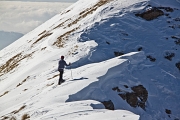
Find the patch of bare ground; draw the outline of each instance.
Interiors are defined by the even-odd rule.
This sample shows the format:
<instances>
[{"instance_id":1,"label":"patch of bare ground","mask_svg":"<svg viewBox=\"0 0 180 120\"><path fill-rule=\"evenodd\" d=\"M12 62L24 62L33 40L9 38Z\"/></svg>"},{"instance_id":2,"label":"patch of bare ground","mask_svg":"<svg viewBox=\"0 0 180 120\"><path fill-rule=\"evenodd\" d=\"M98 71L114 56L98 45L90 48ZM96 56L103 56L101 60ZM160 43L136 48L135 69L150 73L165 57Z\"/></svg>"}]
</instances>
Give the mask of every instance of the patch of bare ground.
<instances>
[{"instance_id":1,"label":"patch of bare ground","mask_svg":"<svg viewBox=\"0 0 180 120\"><path fill-rule=\"evenodd\" d=\"M45 30L38 35L39 36L46 33L46 30Z\"/></svg>"},{"instance_id":2,"label":"patch of bare ground","mask_svg":"<svg viewBox=\"0 0 180 120\"><path fill-rule=\"evenodd\" d=\"M9 93L9 91L4 92L1 96L0 94L0 98L1 97Z\"/></svg>"},{"instance_id":3,"label":"patch of bare ground","mask_svg":"<svg viewBox=\"0 0 180 120\"><path fill-rule=\"evenodd\" d=\"M57 75L55 75L51 78L49 78L46 80L50 80L60 75L58 73Z\"/></svg>"},{"instance_id":4,"label":"patch of bare ground","mask_svg":"<svg viewBox=\"0 0 180 120\"><path fill-rule=\"evenodd\" d=\"M56 29L60 27L64 26L64 24L68 21L72 19L68 19L66 20L55 27L54 29Z\"/></svg>"},{"instance_id":5,"label":"patch of bare ground","mask_svg":"<svg viewBox=\"0 0 180 120\"><path fill-rule=\"evenodd\" d=\"M25 89L22 91L27 91L29 89Z\"/></svg>"},{"instance_id":6,"label":"patch of bare ground","mask_svg":"<svg viewBox=\"0 0 180 120\"><path fill-rule=\"evenodd\" d=\"M41 49L41 51L46 49L48 47L45 47Z\"/></svg>"},{"instance_id":7,"label":"patch of bare ground","mask_svg":"<svg viewBox=\"0 0 180 120\"><path fill-rule=\"evenodd\" d=\"M67 28L68 27L70 27L75 24L79 21L84 18L89 14L91 14L100 7L109 2L113 0L99 0L99 2L95 4L95 5L90 8L85 9L85 10L80 13L78 18L72 22L68 24ZM64 25L66 22L72 20L70 19L72 18L68 19L65 21L61 23L57 26L54 28L54 29L64 26ZM67 13L71 11L72 10L69 10L64 13ZM64 14L63 12L62 14Z\"/></svg>"},{"instance_id":8,"label":"patch of bare ground","mask_svg":"<svg viewBox=\"0 0 180 120\"><path fill-rule=\"evenodd\" d=\"M29 76L20 83L15 87L17 87L21 86L23 83L27 81L27 79L31 76Z\"/></svg>"},{"instance_id":9,"label":"patch of bare ground","mask_svg":"<svg viewBox=\"0 0 180 120\"><path fill-rule=\"evenodd\" d=\"M24 114L21 119L22 120L26 120L30 118L30 115L28 114Z\"/></svg>"},{"instance_id":10,"label":"patch of bare ground","mask_svg":"<svg viewBox=\"0 0 180 120\"><path fill-rule=\"evenodd\" d=\"M88 15L93 13L95 11L100 7L104 5L105 4L106 4L111 1L113 0L99 0L99 2L95 4L95 5L90 8L88 8L80 13L78 18L74 21L72 23L68 24L68 27L70 27L75 24L79 21L84 18Z\"/></svg>"},{"instance_id":11,"label":"patch of bare ground","mask_svg":"<svg viewBox=\"0 0 180 120\"><path fill-rule=\"evenodd\" d=\"M90 14L91 14L95 11L100 7L109 2L113 0L99 0L99 2L95 4L95 5L90 8L88 8L80 13L78 18L67 25L68 26L66 27L70 27L78 22L82 19L89 15ZM60 48L61 47L63 47L64 41L65 40L67 40L68 36L69 35L73 32L79 28L80 27L75 28L69 31L58 37L56 43L55 41L53 45L55 45ZM54 28L55 29L59 27L65 26L64 25L67 21L71 20L72 19L67 19L67 20L63 22ZM67 28L65 27L63 27L65 28Z\"/></svg>"},{"instance_id":12,"label":"patch of bare ground","mask_svg":"<svg viewBox=\"0 0 180 120\"><path fill-rule=\"evenodd\" d=\"M24 105L17 110L15 110L12 112L10 113L16 114L23 110L26 106L27 105Z\"/></svg>"},{"instance_id":13,"label":"patch of bare ground","mask_svg":"<svg viewBox=\"0 0 180 120\"><path fill-rule=\"evenodd\" d=\"M12 111L12 112L5 116L5 115L0 117L0 120L17 120L15 116L13 115L16 114L23 110L24 108L25 110L26 105L24 105L17 110ZM24 114L21 118L21 120L26 120L30 118L30 115L26 114Z\"/></svg>"},{"instance_id":14,"label":"patch of bare ground","mask_svg":"<svg viewBox=\"0 0 180 120\"><path fill-rule=\"evenodd\" d=\"M2 116L0 119L1 120L15 120L17 119L13 116Z\"/></svg>"},{"instance_id":15,"label":"patch of bare ground","mask_svg":"<svg viewBox=\"0 0 180 120\"><path fill-rule=\"evenodd\" d=\"M66 11L61 13L61 15L65 14L71 11L72 10L66 10Z\"/></svg>"},{"instance_id":16,"label":"patch of bare ground","mask_svg":"<svg viewBox=\"0 0 180 120\"><path fill-rule=\"evenodd\" d=\"M60 48L63 47L64 43L65 45L65 40L67 40L69 35L73 32L77 30L79 27L73 29L69 31L68 31L62 35L58 37L56 42L53 43L53 45L55 45Z\"/></svg>"},{"instance_id":17,"label":"patch of bare ground","mask_svg":"<svg viewBox=\"0 0 180 120\"><path fill-rule=\"evenodd\" d=\"M39 36L40 36L32 45L36 44L37 43L44 38L45 38L51 35L53 33L49 33L49 32L45 30L38 35Z\"/></svg>"},{"instance_id":18,"label":"patch of bare ground","mask_svg":"<svg viewBox=\"0 0 180 120\"><path fill-rule=\"evenodd\" d=\"M35 51L29 54L25 55L24 55L21 53L18 54L9 59L6 63L1 66L0 67L0 76L2 76L2 75L11 71L17 67L18 65L19 67L20 62L24 59L31 57L32 55Z\"/></svg>"}]
</instances>

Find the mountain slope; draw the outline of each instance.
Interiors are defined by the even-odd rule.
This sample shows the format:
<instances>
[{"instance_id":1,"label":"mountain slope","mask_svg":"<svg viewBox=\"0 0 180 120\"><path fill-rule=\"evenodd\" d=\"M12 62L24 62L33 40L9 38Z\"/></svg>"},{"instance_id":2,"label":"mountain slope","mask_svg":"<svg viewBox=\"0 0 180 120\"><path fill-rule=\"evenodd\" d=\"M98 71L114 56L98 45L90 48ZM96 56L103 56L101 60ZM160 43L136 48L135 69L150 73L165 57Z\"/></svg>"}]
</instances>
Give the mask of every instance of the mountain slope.
<instances>
[{"instance_id":1,"label":"mountain slope","mask_svg":"<svg viewBox=\"0 0 180 120\"><path fill-rule=\"evenodd\" d=\"M51 19L4 49L0 51L0 106L0 114L2 118L9 117L15 117L18 119L26 114L33 119L60 119L64 118L69 119L99 119L107 119L106 115L110 115L110 119L138 119L140 114L140 119L164 119L179 119L180 105L178 101L180 100L179 91L180 81L179 66L180 62L179 45L179 23L180 9L178 1L134 0L135 1L119 0L96 0L86 1L80 0L59 14L55 16ZM64 55L67 61L72 63L71 67L66 69L64 77L67 81L60 86L56 85L58 81L57 63L61 55ZM116 111L108 111L103 108L112 109ZM127 110L134 113L131 113L123 110Z\"/></svg>"}]
</instances>

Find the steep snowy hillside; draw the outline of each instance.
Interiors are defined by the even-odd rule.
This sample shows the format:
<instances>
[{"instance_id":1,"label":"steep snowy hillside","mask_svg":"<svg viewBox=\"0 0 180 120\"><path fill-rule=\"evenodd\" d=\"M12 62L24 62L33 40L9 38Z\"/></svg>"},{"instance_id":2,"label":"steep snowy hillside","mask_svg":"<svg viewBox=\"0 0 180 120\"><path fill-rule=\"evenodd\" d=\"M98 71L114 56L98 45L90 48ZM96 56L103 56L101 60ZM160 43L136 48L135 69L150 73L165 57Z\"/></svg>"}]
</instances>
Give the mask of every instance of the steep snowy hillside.
<instances>
[{"instance_id":1,"label":"steep snowy hillside","mask_svg":"<svg viewBox=\"0 0 180 120\"><path fill-rule=\"evenodd\" d=\"M55 16L51 19L4 49L0 51L0 113L1 119L22 119L45 120L66 119L70 120L93 119L104 119L113 120L117 119L126 120L134 120L138 119L145 120L180 120L180 94L180 53L180 2L175 0L103 0L94 0L88 1L80 0L59 14ZM58 79L57 63L61 55L65 55L65 61L73 63L65 71L64 77L66 82L57 87Z\"/></svg>"}]
</instances>

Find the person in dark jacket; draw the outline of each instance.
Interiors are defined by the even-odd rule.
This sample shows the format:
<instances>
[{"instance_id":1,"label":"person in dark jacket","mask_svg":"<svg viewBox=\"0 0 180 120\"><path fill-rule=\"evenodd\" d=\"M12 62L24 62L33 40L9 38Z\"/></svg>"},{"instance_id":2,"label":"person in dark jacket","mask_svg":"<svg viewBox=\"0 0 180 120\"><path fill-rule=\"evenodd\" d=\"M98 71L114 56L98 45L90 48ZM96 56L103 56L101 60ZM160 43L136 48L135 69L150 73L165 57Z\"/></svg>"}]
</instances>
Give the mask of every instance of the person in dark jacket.
<instances>
[{"instance_id":1,"label":"person in dark jacket","mask_svg":"<svg viewBox=\"0 0 180 120\"><path fill-rule=\"evenodd\" d=\"M68 65L64 59L64 56L61 56L61 60L59 60L58 69L58 70L60 73L60 75L58 85L59 85L63 82L66 80L63 80L63 75L65 66L69 66L71 64L69 63Z\"/></svg>"}]
</instances>

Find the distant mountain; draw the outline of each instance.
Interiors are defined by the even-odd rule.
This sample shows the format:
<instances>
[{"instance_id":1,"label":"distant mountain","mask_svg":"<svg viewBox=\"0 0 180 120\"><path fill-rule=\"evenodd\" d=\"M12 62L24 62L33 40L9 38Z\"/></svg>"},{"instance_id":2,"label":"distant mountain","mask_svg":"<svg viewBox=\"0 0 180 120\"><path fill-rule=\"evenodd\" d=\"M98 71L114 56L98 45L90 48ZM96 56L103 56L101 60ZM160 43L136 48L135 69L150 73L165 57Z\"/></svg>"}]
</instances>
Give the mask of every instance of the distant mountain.
<instances>
[{"instance_id":1,"label":"distant mountain","mask_svg":"<svg viewBox=\"0 0 180 120\"><path fill-rule=\"evenodd\" d=\"M60 120L64 119L69 120L164 120L180 120L180 52L180 3L176 0L80 0L60 13L0 51L0 120L12 119L53 120ZM65 61L73 63L64 70L64 76L65 82L58 86L59 73L57 70L59 60L61 55L65 55Z\"/></svg>"},{"instance_id":2,"label":"distant mountain","mask_svg":"<svg viewBox=\"0 0 180 120\"><path fill-rule=\"evenodd\" d=\"M0 31L0 50L7 46L18 39L23 36L23 34L14 32L10 32Z\"/></svg>"}]
</instances>

